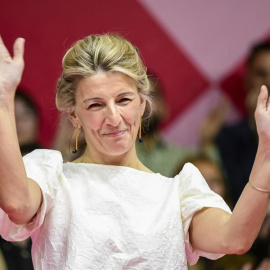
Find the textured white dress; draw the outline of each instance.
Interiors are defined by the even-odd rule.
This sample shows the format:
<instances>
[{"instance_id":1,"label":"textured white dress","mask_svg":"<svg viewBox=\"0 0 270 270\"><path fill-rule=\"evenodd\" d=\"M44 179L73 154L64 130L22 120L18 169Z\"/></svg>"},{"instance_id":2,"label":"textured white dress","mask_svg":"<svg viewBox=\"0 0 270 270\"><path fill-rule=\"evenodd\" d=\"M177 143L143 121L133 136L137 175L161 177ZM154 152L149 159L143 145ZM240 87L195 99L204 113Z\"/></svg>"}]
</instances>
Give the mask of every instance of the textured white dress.
<instances>
[{"instance_id":1,"label":"textured white dress","mask_svg":"<svg viewBox=\"0 0 270 270\"><path fill-rule=\"evenodd\" d=\"M195 264L200 255L213 259L219 258L221 254L209 254L193 249L189 242L188 231L190 222L194 213L204 207L218 207L230 213L230 210L221 197L211 191L198 170L192 164L186 164L181 173L174 178L167 178L159 174L153 174L126 167L76 163L63 163L60 152L51 150L36 150L24 157L27 175L38 183L43 193L43 203L36 217L29 225L14 225L0 208L0 233L5 240L18 241L31 236L33 241L32 256L35 269L40 270L60 270L64 269L81 270L89 269L98 270L180 270L187 269L187 259L190 264Z\"/></svg>"}]
</instances>

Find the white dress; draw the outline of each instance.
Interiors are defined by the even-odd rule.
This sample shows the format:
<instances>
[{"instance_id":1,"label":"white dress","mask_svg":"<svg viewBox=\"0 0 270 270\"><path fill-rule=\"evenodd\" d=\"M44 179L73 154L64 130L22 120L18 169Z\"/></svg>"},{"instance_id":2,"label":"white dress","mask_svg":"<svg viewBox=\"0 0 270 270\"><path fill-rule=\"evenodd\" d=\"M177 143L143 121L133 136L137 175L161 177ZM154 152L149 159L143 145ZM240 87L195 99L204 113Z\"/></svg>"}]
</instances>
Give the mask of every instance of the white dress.
<instances>
[{"instance_id":1,"label":"white dress","mask_svg":"<svg viewBox=\"0 0 270 270\"><path fill-rule=\"evenodd\" d=\"M187 259L190 264L194 264L201 255L215 260L223 255L217 254L207 254L192 248L189 242L188 231L190 222L194 213L204 207L218 207L230 213L230 210L221 197L211 191L198 170L192 164L186 164L181 173L174 178L167 178L159 174L153 174L126 167L76 163L63 163L60 152L52 150L36 150L24 157L24 161L28 177L36 181L42 190L43 202L39 212L33 221L26 225L17 225L11 222L6 214L0 209L0 234L8 241L19 241L31 236L33 241L32 256L35 269L40 270L60 270L64 269L81 270L89 269L98 270L172 270L187 269Z\"/></svg>"}]
</instances>

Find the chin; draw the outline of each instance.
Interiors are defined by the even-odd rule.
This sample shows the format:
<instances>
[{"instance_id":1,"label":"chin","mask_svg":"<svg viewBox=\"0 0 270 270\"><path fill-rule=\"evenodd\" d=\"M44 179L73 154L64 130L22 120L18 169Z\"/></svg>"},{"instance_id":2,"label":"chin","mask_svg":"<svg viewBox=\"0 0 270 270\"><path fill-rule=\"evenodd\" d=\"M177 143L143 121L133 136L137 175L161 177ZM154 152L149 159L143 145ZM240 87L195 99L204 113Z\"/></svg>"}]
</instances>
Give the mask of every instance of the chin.
<instances>
[{"instance_id":1,"label":"chin","mask_svg":"<svg viewBox=\"0 0 270 270\"><path fill-rule=\"evenodd\" d=\"M104 151L107 155L112 156L120 156L126 154L131 148L131 146L130 145L126 146L128 145L116 145L113 147L108 148Z\"/></svg>"},{"instance_id":2,"label":"chin","mask_svg":"<svg viewBox=\"0 0 270 270\"><path fill-rule=\"evenodd\" d=\"M121 156L127 153L129 151L126 149L120 149L116 150L110 150L106 152L107 155L117 157L117 156Z\"/></svg>"}]
</instances>

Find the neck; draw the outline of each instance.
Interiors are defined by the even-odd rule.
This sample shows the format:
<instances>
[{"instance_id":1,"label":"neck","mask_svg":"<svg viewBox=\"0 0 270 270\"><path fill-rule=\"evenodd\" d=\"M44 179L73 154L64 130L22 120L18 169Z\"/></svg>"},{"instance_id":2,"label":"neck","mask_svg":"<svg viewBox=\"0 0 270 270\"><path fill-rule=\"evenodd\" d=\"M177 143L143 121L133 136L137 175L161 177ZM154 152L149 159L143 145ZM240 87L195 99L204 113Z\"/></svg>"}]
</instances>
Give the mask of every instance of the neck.
<instances>
[{"instance_id":1,"label":"neck","mask_svg":"<svg viewBox=\"0 0 270 270\"><path fill-rule=\"evenodd\" d=\"M84 153L84 154L74 161L76 163L91 163L108 165L123 166L129 167L140 170L147 171L147 169L141 162L138 158L137 155L135 145L130 151L121 155L114 156L110 156L105 154L101 155L93 152L87 147Z\"/></svg>"}]
</instances>

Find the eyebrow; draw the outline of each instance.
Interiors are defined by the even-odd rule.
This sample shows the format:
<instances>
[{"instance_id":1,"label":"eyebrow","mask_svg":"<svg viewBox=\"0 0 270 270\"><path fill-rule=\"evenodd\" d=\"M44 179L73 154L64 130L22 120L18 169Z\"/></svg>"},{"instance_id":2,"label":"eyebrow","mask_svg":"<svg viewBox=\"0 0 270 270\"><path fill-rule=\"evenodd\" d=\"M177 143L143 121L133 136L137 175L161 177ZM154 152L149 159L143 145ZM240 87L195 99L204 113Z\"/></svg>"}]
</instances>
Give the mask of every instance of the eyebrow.
<instances>
[{"instance_id":1,"label":"eyebrow","mask_svg":"<svg viewBox=\"0 0 270 270\"><path fill-rule=\"evenodd\" d=\"M126 91L128 92L123 92L117 95L117 99L118 98L122 96L129 95L135 96L135 93L133 92ZM88 101L95 100L101 100L104 98L98 97L91 97L93 98L88 98L83 101L82 103L84 103Z\"/></svg>"}]
</instances>

